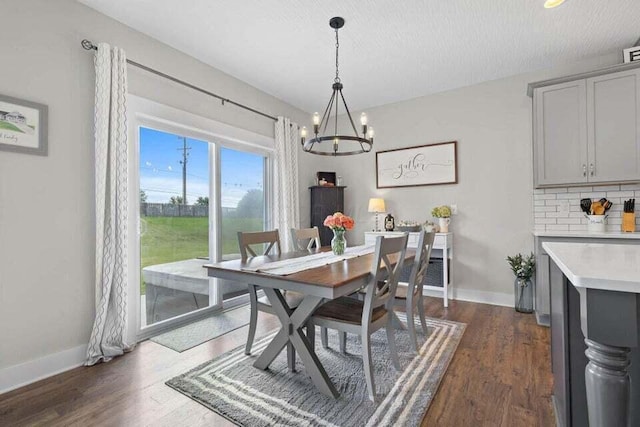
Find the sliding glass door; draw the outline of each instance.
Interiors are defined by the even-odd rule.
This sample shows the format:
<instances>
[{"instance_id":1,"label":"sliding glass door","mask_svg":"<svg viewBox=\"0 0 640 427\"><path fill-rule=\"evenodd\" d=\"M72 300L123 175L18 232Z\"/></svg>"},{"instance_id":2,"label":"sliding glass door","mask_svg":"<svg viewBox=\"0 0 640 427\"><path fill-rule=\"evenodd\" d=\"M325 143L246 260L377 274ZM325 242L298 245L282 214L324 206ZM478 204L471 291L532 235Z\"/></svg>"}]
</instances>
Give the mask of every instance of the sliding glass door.
<instances>
[{"instance_id":1,"label":"sliding glass door","mask_svg":"<svg viewBox=\"0 0 640 427\"><path fill-rule=\"evenodd\" d=\"M140 263L141 327L148 326L184 315L217 303L217 293L203 266L210 260L210 212L212 152L216 148L209 142L178 134L142 127L139 130L139 159L140 231L139 235Z\"/></svg>"},{"instance_id":2,"label":"sliding glass door","mask_svg":"<svg viewBox=\"0 0 640 427\"><path fill-rule=\"evenodd\" d=\"M138 213L138 232L134 244L138 249L133 263L138 268L130 274L140 282L134 292L139 295L134 312L138 320L137 334L140 339L203 316L208 312L240 304L248 300L246 284L208 278L205 264L239 257L237 232L260 231L270 228L271 150L251 142L243 143L197 129L146 116L135 120L136 132L135 168L132 172L131 196L139 198L133 211ZM186 122L194 117L184 116Z\"/></svg>"}]
</instances>

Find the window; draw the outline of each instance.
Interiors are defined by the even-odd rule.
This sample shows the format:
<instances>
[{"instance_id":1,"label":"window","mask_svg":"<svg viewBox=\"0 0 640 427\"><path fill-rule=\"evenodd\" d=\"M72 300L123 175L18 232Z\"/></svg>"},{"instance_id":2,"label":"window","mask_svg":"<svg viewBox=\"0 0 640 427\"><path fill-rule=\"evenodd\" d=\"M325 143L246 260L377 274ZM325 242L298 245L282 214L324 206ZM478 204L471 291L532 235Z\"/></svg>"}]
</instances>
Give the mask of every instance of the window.
<instances>
[{"instance_id":1,"label":"window","mask_svg":"<svg viewBox=\"0 0 640 427\"><path fill-rule=\"evenodd\" d=\"M267 158L263 155L226 148L221 148L220 152L221 174L221 250L223 259L240 258L237 237L237 231L262 231L266 229L265 188L265 166Z\"/></svg>"}]
</instances>

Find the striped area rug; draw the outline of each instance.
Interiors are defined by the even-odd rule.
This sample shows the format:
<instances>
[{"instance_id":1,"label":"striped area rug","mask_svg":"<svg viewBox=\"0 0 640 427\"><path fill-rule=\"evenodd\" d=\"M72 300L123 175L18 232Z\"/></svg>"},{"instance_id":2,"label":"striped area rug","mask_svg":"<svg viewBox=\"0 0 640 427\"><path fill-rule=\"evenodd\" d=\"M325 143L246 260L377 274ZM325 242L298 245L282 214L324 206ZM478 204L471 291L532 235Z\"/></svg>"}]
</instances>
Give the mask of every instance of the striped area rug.
<instances>
[{"instance_id":1,"label":"striped area rug","mask_svg":"<svg viewBox=\"0 0 640 427\"><path fill-rule=\"evenodd\" d=\"M396 340L403 372L395 371L389 357L385 330L379 330L372 336L372 351L377 394L376 403L368 400L361 356L360 337L348 335L346 356L338 351L338 337L336 331L329 331L329 349L323 349L317 333L316 352L327 372L340 394L337 400L320 394L306 374L302 362L298 359L298 372L287 372L286 352L281 353L268 370L262 371L252 366L257 356L275 335L275 331L255 342L252 356L243 355L244 345L168 381L167 385L195 400L238 425L249 426L418 426L427 410L463 335L466 325L450 321L428 318L429 336L425 342L423 334L419 334L419 352L417 356L411 349L407 331L396 330ZM399 313L401 320L405 321L403 314Z\"/></svg>"}]
</instances>

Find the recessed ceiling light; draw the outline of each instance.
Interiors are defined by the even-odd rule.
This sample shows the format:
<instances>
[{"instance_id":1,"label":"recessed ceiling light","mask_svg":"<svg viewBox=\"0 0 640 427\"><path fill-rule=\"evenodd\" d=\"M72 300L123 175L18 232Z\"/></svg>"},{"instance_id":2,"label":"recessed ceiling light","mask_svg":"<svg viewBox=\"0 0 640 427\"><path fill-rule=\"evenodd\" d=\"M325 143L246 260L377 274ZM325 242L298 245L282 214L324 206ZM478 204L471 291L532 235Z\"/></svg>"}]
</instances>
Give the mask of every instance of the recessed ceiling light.
<instances>
[{"instance_id":1,"label":"recessed ceiling light","mask_svg":"<svg viewBox=\"0 0 640 427\"><path fill-rule=\"evenodd\" d=\"M544 7L548 9L557 7L558 6L559 6L565 2L565 0L546 0L544 4Z\"/></svg>"}]
</instances>

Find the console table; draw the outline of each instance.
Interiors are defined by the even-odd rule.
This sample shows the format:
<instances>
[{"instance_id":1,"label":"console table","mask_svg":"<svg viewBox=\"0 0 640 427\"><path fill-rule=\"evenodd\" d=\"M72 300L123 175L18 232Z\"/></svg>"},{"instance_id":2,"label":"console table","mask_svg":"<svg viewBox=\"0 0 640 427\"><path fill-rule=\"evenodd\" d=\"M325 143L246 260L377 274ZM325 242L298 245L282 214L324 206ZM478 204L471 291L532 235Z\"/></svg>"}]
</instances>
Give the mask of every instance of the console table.
<instances>
[{"instance_id":1,"label":"console table","mask_svg":"<svg viewBox=\"0 0 640 427\"><path fill-rule=\"evenodd\" d=\"M449 272L449 264L453 259L453 233L450 232L446 233L436 233L432 250L438 250L442 251L443 267L443 287L436 286L424 285L423 289L442 293L444 308L448 307L448 287L453 284ZM377 236L385 236L392 237L402 235L402 232L365 232L365 244L375 244ZM408 240L407 247L412 248L416 248L418 243L419 232L410 232Z\"/></svg>"}]
</instances>

